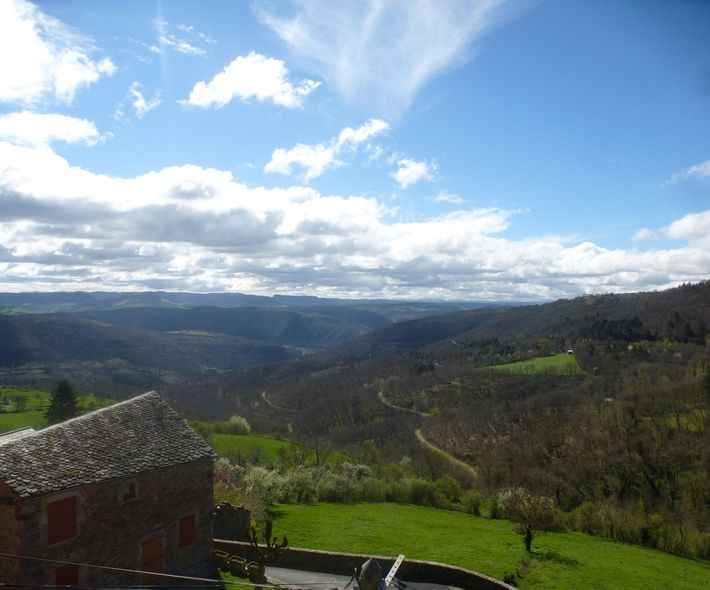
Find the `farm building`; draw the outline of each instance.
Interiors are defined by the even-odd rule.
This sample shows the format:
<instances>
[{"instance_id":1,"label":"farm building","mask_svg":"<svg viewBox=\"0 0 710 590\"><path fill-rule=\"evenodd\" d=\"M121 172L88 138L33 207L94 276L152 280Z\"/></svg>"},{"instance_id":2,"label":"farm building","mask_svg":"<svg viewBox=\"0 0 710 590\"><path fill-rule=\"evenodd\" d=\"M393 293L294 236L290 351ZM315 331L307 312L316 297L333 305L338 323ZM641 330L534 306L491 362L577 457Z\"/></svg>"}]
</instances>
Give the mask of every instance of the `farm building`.
<instances>
[{"instance_id":1,"label":"farm building","mask_svg":"<svg viewBox=\"0 0 710 590\"><path fill-rule=\"evenodd\" d=\"M103 586L145 584L158 581L158 576L108 569L115 568L153 572L180 573L191 570L209 559L212 551L213 471L213 451L154 391L129 400L36 432L0 438L0 555L0 580L6 583L39 585L74 584Z\"/></svg>"}]
</instances>

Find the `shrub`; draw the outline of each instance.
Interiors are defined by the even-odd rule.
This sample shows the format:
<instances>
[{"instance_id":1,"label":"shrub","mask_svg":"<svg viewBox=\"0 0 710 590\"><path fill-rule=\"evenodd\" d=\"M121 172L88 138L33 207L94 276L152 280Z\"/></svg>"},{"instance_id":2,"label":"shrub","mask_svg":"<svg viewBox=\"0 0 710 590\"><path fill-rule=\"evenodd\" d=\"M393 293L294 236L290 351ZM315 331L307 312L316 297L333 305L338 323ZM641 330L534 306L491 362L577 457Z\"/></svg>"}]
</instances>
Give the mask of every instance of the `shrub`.
<instances>
[{"instance_id":1,"label":"shrub","mask_svg":"<svg viewBox=\"0 0 710 590\"><path fill-rule=\"evenodd\" d=\"M483 497L481 493L478 490L472 489L464 492L461 502L463 510L469 514L477 516L481 516L481 511L480 509Z\"/></svg>"},{"instance_id":2,"label":"shrub","mask_svg":"<svg viewBox=\"0 0 710 590\"><path fill-rule=\"evenodd\" d=\"M435 481L436 491L447 501L451 503L459 503L463 491L460 484L450 475L446 474Z\"/></svg>"},{"instance_id":3,"label":"shrub","mask_svg":"<svg viewBox=\"0 0 710 590\"><path fill-rule=\"evenodd\" d=\"M411 479L410 496L410 501L414 504L425 506L432 506L436 505L436 499L435 495L436 489L433 483L431 482L420 479Z\"/></svg>"}]
</instances>

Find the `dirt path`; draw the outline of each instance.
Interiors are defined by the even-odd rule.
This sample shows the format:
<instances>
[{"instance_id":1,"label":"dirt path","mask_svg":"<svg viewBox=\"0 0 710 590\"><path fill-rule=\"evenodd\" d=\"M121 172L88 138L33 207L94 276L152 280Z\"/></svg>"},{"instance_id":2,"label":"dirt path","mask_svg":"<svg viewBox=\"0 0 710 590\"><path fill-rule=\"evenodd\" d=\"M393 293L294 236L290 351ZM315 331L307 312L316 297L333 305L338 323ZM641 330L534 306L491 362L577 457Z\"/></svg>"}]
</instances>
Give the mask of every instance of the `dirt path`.
<instances>
[{"instance_id":1,"label":"dirt path","mask_svg":"<svg viewBox=\"0 0 710 590\"><path fill-rule=\"evenodd\" d=\"M415 414L424 417L428 417L428 414L411 409L395 405L387 400L384 395L383 391L380 390L378 395L379 400L385 405L393 409L406 412Z\"/></svg>"},{"instance_id":2,"label":"dirt path","mask_svg":"<svg viewBox=\"0 0 710 590\"><path fill-rule=\"evenodd\" d=\"M422 429L416 429L415 434L418 440L426 447L433 452L438 454L453 464L475 477L477 477L478 473L476 469L470 465L458 459L432 443L425 438L421 430Z\"/></svg>"},{"instance_id":3,"label":"dirt path","mask_svg":"<svg viewBox=\"0 0 710 590\"><path fill-rule=\"evenodd\" d=\"M474 477L478 476L477 470L472 466L458 459L432 443L426 439L420 429L416 429L415 434L420 443L433 452L441 456L451 463ZM385 405L393 409L415 414L423 417L428 418L429 414L396 405L387 400L382 389L378 394L379 400Z\"/></svg>"},{"instance_id":4,"label":"dirt path","mask_svg":"<svg viewBox=\"0 0 710 590\"><path fill-rule=\"evenodd\" d=\"M261 394L262 399L267 405L276 410L288 412L292 413L296 411L294 409L281 406L270 401L266 396L266 391L264 390Z\"/></svg>"}]
</instances>

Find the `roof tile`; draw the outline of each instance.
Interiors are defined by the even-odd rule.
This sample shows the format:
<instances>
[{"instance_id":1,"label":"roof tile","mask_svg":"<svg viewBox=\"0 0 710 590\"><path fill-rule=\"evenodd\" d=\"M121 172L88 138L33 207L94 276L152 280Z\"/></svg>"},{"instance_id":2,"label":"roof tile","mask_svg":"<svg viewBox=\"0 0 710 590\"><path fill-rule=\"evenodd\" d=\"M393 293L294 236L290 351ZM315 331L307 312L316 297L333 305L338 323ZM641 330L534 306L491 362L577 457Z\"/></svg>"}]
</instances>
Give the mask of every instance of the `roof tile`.
<instances>
[{"instance_id":1,"label":"roof tile","mask_svg":"<svg viewBox=\"0 0 710 590\"><path fill-rule=\"evenodd\" d=\"M183 463L214 458L214 452L156 392L150 392L126 401L50 427L19 439L0 444L0 479L22 497L28 498L41 496L80 486L89 485Z\"/></svg>"}]
</instances>

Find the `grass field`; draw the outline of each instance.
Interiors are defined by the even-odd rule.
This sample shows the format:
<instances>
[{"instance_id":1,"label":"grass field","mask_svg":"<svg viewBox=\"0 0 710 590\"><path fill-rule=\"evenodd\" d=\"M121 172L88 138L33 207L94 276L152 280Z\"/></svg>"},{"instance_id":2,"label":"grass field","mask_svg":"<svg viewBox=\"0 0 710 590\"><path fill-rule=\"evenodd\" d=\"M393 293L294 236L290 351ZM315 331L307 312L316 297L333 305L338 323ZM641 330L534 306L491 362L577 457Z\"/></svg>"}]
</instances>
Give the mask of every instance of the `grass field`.
<instances>
[{"instance_id":1,"label":"grass field","mask_svg":"<svg viewBox=\"0 0 710 590\"><path fill-rule=\"evenodd\" d=\"M292 546L390 556L403 553L410 558L450 563L502 579L506 573L518 573L518 586L525 590L559 589L622 590L637 588L648 590L700 590L710 588L710 562L680 558L654 550L619 543L579 533L550 533L534 538L532 555L526 555L520 536L516 535L510 522L486 519L461 513L408 505L380 504L318 504L314 505L278 505L274 512L275 534L280 536L286 533Z\"/></svg>"},{"instance_id":2,"label":"grass field","mask_svg":"<svg viewBox=\"0 0 710 590\"><path fill-rule=\"evenodd\" d=\"M517 375L540 375L544 374L561 375L583 375L584 372L577 362L575 355L563 353L555 355L540 357L504 364L489 366L485 368Z\"/></svg>"},{"instance_id":3,"label":"grass field","mask_svg":"<svg viewBox=\"0 0 710 590\"><path fill-rule=\"evenodd\" d=\"M16 388L11 386L0 386L0 432L5 432L29 426L38 430L46 426L44 412L49 403L50 393L45 390ZM116 402L106 398L100 398L93 395L79 397L77 401L79 410L82 413L110 405ZM25 410L17 412L16 400L18 396L24 398Z\"/></svg>"},{"instance_id":4,"label":"grass field","mask_svg":"<svg viewBox=\"0 0 710 590\"><path fill-rule=\"evenodd\" d=\"M267 461L268 462L277 463L280 458L280 452L283 453L292 444L286 441L273 439L252 435L220 434L211 434L208 441L217 454L226 456L238 454L247 459L252 460L256 458L261 462Z\"/></svg>"},{"instance_id":5,"label":"grass field","mask_svg":"<svg viewBox=\"0 0 710 590\"><path fill-rule=\"evenodd\" d=\"M300 457L301 462L312 464L316 462L315 450L291 442L254 435L211 434L207 441L217 454L228 457L233 456L238 456L253 463L270 463L277 466L282 460L282 456L287 457L292 463L296 457ZM343 453L333 452L335 453L321 453L321 462L341 462L348 459Z\"/></svg>"}]
</instances>

